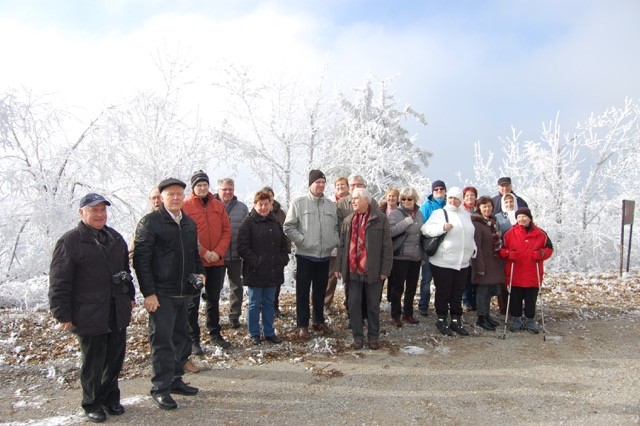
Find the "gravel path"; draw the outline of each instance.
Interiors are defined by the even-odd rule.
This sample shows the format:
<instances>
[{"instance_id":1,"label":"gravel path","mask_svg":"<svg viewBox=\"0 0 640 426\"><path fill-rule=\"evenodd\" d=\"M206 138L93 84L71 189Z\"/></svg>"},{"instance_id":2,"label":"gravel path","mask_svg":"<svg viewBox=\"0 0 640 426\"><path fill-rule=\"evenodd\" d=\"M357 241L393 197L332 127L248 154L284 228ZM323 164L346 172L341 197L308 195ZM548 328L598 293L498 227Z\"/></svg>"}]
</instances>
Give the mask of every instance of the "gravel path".
<instances>
[{"instance_id":1,"label":"gravel path","mask_svg":"<svg viewBox=\"0 0 640 426\"><path fill-rule=\"evenodd\" d=\"M244 362L224 362L224 355L195 360L204 370L184 377L186 381L201 389L196 397L175 396L181 408L169 412L160 410L148 396L149 375L121 381L121 386L126 413L120 417L109 417L108 423L135 424L366 424L594 424L640 424L640 407L638 313L621 314L595 319L583 319L550 310L547 339L524 332L508 333L505 341L500 338L502 333L472 330L472 336L447 338L436 335L432 316L417 325L397 329L386 324L380 351L345 349L350 341L347 329L336 330L337 339L320 339L309 342L305 351L293 350L291 343L276 346L263 344L260 349L248 348L241 350ZM61 364L14 367L0 363L3 385L0 389L0 419L11 424L72 424L85 422L79 407L80 392L73 380L68 384L55 375L51 368L62 369ZM284 351L285 356L271 356ZM317 351L324 347L333 351ZM227 360L240 356L231 354Z\"/></svg>"}]
</instances>

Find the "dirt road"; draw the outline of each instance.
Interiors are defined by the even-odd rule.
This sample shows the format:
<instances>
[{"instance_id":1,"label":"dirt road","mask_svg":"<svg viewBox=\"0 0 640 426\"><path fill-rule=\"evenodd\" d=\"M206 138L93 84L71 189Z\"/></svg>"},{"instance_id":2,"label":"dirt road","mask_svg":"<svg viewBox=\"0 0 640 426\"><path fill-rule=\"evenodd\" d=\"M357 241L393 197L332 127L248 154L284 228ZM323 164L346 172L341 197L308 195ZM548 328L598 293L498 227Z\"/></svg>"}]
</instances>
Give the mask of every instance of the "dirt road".
<instances>
[{"instance_id":1,"label":"dirt road","mask_svg":"<svg viewBox=\"0 0 640 426\"><path fill-rule=\"evenodd\" d=\"M185 376L186 381L201 389L196 397L175 396L181 407L173 412L161 411L148 396L150 384L147 369L146 376L122 381L121 386L126 413L120 417L110 417L107 423L134 424L413 424L636 424L640 423L639 344L638 314L622 314L600 319L555 316L550 313L547 341L526 332L508 333L506 340L500 339L502 332L479 331L472 327L472 336L447 338L436 334L432 316L417 325L397 329L385 323L382 349L354 351L346 348L349 343L348 330L336 328L337 338L313 340L307 343L295 342L242 349L245 362L231 362L237 354L210 354L195 361L205 368L199 373ZM3 386L0 390L0 414L2 421L17 424L64 424L85 423L79 405L80 393L76 383L61 383L50 366L36 365L18 370L1 364Z\"/></svg>"}]
</instances>

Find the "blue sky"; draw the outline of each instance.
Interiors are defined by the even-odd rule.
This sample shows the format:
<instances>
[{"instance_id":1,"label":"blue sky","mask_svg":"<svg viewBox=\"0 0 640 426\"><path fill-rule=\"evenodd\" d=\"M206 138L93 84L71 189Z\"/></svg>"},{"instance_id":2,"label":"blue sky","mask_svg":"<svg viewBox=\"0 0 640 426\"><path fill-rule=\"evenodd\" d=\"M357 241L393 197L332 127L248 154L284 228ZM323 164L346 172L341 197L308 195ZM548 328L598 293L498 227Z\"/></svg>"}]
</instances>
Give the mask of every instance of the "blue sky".
<instances>
[{"instance_id":1,"label":"blue sky","mask_svg":"<svg viewBox=\"0 0 640 426\"><path fill-rule=\"evenodd\" d=\"M640 54L640 2L634 0L594 1L428 1L294 1L165 1L161 0L61 1L0 0L0 31L3 65L0 69L0 90L21 85L43 91L61 93L70 103L88 108L129 94L135 88L153 84L148 78L152 54L160 45L183 49L196 59L201 73L207 73L219 57L245 62L264 72L275 72L275 68L299 68L301 75L317 73L323 60L328 59L330 84L342 87L362 84L369 73L382 78L400 73L393 85L398 99L427 115L428 127L410 127L418 133L420 145L434 153L427 177L457 183L456 171L472 180L473 145L478 140L485 149L499 150L498 138L510 136L512 126L524 131L524 139L539 140L542 122L551 122L559 111L563 131L571 131L578 122L611 106L621 105L625 97L640 98Z\"/></svg>"}]
</instances>

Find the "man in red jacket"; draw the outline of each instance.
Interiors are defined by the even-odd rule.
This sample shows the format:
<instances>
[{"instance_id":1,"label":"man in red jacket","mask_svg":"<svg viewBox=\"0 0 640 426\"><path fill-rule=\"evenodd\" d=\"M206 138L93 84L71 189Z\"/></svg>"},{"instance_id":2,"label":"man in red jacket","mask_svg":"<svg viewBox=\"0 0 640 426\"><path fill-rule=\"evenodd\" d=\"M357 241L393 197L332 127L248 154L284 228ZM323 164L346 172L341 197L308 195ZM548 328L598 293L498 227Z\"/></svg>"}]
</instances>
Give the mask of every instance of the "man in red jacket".
<instances>
[{"instance_id":1,"label":"man in red jacket","mask_svg":"<svg viewBox=\"0 0 640 426\"><path fill-rule=\"evenodd\" d=\"M544 271L543 266L543 261L549 258L553 253L553 246L546 233L533 223L531 212L529 208L521 207L516 212L517 223L505 233L503 247L500 251L500 255L506 262L506 269L507 285L511 286L511 297L509 313L513 318L513 322L510 328L512 332L524 329L537 335L539 331L535 319L535 312L536 302ZM521 318L524 304L525 323Z\"/></svg>"},{"instance_id":2,"label":"man in red jacket","mask_svg":"<svg viewBox=\"0 0 640 426\"><path fill-rule=\"evenodd\" d=\"M221 336L221 330L219 308L220 293L224 283L224 258L231 239L231 227L229 217L222 202L215 199L213 194L209 190L209 179L205 171L199 170L191 178L192 192L184 202L183 211L196 222L199 242L199 251L202 262L205 267L207 278L205 286L206 300L206 325L211 337L211 342L225 349L230 347L230 343ZM194 296L188 310L190 335L192 342L192 354L197 355L202 355L203 351L200 345L200 328L198 322L198 315L200 303L200 293Z\"/></svg>"}]
</instances>

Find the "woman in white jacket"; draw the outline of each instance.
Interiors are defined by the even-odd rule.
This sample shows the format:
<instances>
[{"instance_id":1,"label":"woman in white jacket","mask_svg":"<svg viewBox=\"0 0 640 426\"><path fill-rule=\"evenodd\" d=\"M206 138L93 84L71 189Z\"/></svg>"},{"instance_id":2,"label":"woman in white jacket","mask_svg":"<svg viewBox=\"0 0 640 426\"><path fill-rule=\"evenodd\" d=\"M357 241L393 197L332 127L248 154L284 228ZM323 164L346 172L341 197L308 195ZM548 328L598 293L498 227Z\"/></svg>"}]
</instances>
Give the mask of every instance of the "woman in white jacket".
<instances>
[{"instance_id":1,"label":"woman in white jacket","mask_svg":"<svg viewBox=\"0 0 640 426\"><path fill-rule=\"evenodd\" d=\"M426 223L422 226L421 230L424 235L432 237L447 233L434 256L430 256L429 260L436 290L435 297L435 308L438 318L436 325L439 331L445 335L453 335L452 330L461 335L468 335L468 332L462 323L462 297L466 284L470 261L475 254L476 248L474 237L475 228L470 219L470 215L463 206L463 194L461 189L457 187L451 187L447 194L447 203L442 209L434 211ZM447 324L449 312L451 316L451 323ZM444 218L447 211L448 221Z\"/></svg>"}]
</instances>

